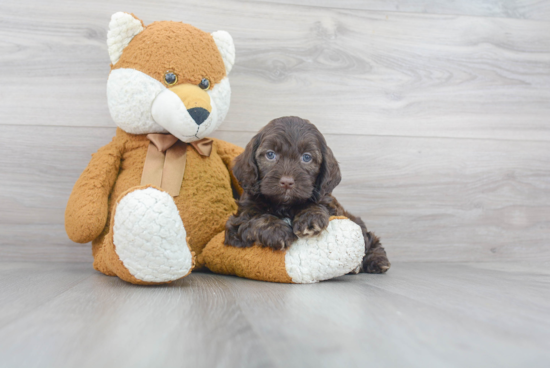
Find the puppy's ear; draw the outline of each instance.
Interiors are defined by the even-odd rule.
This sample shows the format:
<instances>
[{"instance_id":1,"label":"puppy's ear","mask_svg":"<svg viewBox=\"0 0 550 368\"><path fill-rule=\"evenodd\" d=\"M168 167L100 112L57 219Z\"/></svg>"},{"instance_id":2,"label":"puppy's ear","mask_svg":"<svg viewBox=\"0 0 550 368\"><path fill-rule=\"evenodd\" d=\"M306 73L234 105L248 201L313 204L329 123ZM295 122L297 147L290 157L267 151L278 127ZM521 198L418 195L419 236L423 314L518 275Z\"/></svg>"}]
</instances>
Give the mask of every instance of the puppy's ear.
<instances>
[{"instance_id":1,"label":"puppy's ear","mask_svg":"<svg viewBox=\"0 0 550 368\"><path fill-rule=\"evenodd\" d=\"M244 152L235 158L233 169L233 174L245 192L251 194L255 194L259 192L259 171L255 157L256 151L260 144L261 140L261 136L260 133L255 136L252 139L247 145Z\"/></svg>"},{"instance_id":2,"label":"puppy's ear","mask_svg":"<svg viewBox=\"0 0 550 368\"><path fill-rule=\"evenodd\" d=\"M322 161L319 173L316 180L314 195L314 199L317 201L327 195L331 194L334 189L341 181L341 175L339 166L331 150L327 145L323 137L321 135L319 142L320 142L323 161Z\"/></svg>"}]
</instances>

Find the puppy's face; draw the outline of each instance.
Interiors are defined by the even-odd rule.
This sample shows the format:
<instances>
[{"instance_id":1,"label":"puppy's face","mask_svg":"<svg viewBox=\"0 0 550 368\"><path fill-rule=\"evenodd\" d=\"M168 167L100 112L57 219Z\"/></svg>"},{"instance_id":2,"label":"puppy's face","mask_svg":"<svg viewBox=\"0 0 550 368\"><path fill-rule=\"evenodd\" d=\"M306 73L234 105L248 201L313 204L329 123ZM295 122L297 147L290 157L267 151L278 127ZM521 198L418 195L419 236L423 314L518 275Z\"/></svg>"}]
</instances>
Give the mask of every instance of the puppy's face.
<instances>
[{"instance_id":1,"label":"puppy's face","mask_svg":"<svg viewBox=\"0 0 550 368\"><path fill-rule=\"evenodd\" d=\"M308 121L295 117L286 117L273 120L257 134L247 146L245 152L237 158L233 169L235 175L245 190L251 194L260 194L269 199L272 203L282 205L291 205L304 202L309 199L318 200L323 194L329 194L340 181L340 172L336 161L331 151L327 146L324 138L315 126Z\"/></svg>"},{"instance_id":2,"label":"puppy's face","mask_svg":"<svg viewBox=\"0 0 550 368\"><path fill-rule=\"evenodd\" d=\"M266 130L265 135L256 151L255 156L259 172L260 186L260 193L267 197L276 203L289 204L305 201L312 196L316 179L323 161L318 138L310 125L295 125L286 131L276 126Z\"/></svg>"}]
</instances>

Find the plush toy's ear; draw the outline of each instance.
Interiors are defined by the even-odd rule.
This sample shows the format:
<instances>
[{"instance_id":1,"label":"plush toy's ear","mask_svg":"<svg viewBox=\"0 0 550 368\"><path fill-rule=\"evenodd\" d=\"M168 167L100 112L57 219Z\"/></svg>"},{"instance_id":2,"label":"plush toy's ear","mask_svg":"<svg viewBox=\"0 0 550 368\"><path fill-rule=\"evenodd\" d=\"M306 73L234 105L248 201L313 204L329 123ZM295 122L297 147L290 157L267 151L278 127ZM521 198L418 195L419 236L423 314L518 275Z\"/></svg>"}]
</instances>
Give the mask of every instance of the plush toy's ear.
<instances>
[{"instance_id":1,"label":"plush toy's ear","mask_svg":"<svg viewBox=\"0 0 550 368\"><path fill-rule=\"evenodd\" d=\"M109 29L107 37L108 52L113 65L117 63L124 49L134 37L136 35L143 31L145 27L142 21L131 14L122 12L118 12L112 15L109 25Z\"/></svg>"},{"instance_id":2,"label":"plush toy's ear","mask_svg":"<svg viewBox=\"0 0 550 368\"><path fill-rule=\"evenodd\" d=\"M216 31L211 34L223 59L227 75L229 74L234 64L235 60L235 48L233 40L231 36L228 32L224 31Z\"/></svg>"}]
</instances>

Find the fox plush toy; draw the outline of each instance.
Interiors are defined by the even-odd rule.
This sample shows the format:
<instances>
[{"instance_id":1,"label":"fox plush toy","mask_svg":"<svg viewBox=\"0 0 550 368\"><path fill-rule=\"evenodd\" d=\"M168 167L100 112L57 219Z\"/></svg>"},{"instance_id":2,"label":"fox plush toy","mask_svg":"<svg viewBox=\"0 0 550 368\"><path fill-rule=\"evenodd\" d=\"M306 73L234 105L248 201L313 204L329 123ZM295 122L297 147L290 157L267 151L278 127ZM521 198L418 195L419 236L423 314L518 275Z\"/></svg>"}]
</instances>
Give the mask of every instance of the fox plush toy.
<instances>
[{"instance_id":1,"label":"fox plush toy","mask_svg":"<svg viewBox=\"0 0 550 368\"><path fill-rule=\"evenodd\" d=\"M273 282L310 283L346 274L358 267L364 255L364 243L360 228L345 217L332 219L327 229L318 237L300 239L285 251L273 251L258 244L246 249L223 245L225 221L237 208L233 195L242 191L231 171L232 160L244 150L221 140L206 138L219 127L228 112L231 92L228 77L235 61L235 49L232 37L225 31L207 33L187 24L169 21L155 22L147 26L132 14L119 12L113 15L109 25L107 45L112 68L107 83L107 99L111 116L118 127L114 139L96 152L73 188L65 213L65 225L68 236L75 242L86 243L91 241L95 270L135 284L159 284L174 281L205 267L214 272Z\"/></svg>"}]
</instances>

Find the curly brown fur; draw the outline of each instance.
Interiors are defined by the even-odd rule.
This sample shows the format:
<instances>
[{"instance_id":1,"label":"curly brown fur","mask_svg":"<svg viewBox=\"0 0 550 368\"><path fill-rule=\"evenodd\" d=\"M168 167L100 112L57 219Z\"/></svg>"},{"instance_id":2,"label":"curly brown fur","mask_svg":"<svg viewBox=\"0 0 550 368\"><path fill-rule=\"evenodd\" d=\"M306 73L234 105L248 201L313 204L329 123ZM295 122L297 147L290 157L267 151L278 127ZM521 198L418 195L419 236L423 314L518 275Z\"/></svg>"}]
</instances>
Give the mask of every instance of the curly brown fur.
<instances>
[{"instance_id":1,"label":"curly brown fur","mask_svg":"<svg viewBox=\"0 0 550 368\"><path fill-rule=\"evenodd\" d=\"M360 226L364 235L366 255L358 272L383 273L389 269L390 263L378 237L368 231L363 221L345 210L331 194L333 189L342 181L339 166L323 136L315 126L308 121L297 117L283 117L272 121L261 130L248 144L244 152L235 159L233 172L244 191L238 203L238 212L230 217L226 224L225 244L240 247L249 247L256 243L278 250L289 247L297 238L317 235L328 226L330 216L345 216Z\"/></svg>"}]
</instances>

